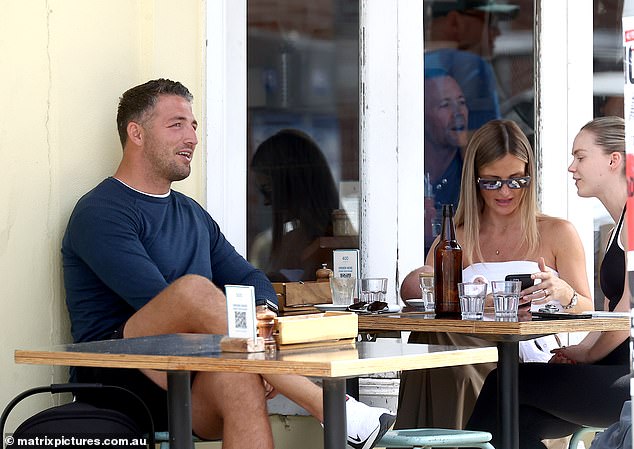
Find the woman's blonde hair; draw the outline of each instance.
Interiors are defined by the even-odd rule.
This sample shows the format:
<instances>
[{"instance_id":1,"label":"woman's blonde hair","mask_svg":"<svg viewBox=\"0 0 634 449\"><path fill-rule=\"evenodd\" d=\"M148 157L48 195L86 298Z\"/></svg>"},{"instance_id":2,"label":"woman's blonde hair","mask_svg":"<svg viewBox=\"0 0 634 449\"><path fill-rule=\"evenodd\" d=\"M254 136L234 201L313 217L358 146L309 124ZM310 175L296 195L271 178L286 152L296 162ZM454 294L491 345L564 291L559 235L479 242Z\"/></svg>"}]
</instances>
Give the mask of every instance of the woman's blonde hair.
<instances>
[{"instance_id":1,"label":"woman's blonde hair","mask_svg":"<svg viewBox=\"0 0 634 449\"><path fill-rule=\"evenodd\" d=\"M591 132L594 136L596 145L598 145L606 155L616 152L625 154L626 150L625 145L625 123L623 118L616 116L596 117L584 125L580 130ZM623 176L625 173L625 164L623 164Z\"/></svg>"},{"instance_id":2,"label":"woman's blonde hair","mask_svg":"<svg viewBox=\"0 0 634 449\"><path fill-rule=\"evenodd\" d=\"M526 244L529 256L537 250L539 239L537 224L538 210L535 183L535 163L532 148L527 138L515 122L508 120L493 120L480 127L473 135L467 146L462 174L460 196L455 218L456 227L463 226L463 262L465 266L473 263L474 255L483 260L479 238L480 222L480 216L484 207L484 201L477 182L480 170L485 166L494 162L509 154L516 157L525 163L525 175L531 177L531 181L528 187L522 190L523 194L519 207L523 240L520 244Z\"/></svg>"}]
</instances>

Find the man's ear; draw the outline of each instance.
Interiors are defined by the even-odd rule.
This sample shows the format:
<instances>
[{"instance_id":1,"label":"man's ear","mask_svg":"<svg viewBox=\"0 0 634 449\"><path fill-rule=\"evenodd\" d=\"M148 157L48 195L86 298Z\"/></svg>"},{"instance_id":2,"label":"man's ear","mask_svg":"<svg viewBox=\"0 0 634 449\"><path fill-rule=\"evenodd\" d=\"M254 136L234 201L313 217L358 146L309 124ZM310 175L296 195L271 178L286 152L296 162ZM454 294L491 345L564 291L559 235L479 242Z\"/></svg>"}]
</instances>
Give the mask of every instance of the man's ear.
<instances>
[{"instance_id":1,"label":"man's ear","mask_svg":"<svg viewBox=\"0 0 634 449\"><path fill-rule=\"evenodd\" d=\"M143 141L143 130L142 126L138 123L133 121L130 121L127 126L127 130L128 138L131 142L137 146L141 145Z\"/></svg>"}]
</instances>

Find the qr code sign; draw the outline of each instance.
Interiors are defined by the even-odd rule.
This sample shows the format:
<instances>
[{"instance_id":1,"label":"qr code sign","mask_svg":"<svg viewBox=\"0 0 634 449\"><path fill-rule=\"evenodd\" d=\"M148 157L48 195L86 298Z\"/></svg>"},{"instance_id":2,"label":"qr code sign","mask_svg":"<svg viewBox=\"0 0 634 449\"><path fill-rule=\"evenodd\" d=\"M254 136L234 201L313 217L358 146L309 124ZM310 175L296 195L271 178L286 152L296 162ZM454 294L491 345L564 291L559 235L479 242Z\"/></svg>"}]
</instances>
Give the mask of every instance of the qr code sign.
<instances>
[{"instance_id":1,"label":"qr code sign","mask_svg":"<svg viewBox=\"0 0 634 449\"><path fill-rule=\"evenodd\" d=\"M247 317L246 312L242 311L234 311L235 325L236 328L241 329L246 329L247 327Z\"/></svg>"}]
</instances>

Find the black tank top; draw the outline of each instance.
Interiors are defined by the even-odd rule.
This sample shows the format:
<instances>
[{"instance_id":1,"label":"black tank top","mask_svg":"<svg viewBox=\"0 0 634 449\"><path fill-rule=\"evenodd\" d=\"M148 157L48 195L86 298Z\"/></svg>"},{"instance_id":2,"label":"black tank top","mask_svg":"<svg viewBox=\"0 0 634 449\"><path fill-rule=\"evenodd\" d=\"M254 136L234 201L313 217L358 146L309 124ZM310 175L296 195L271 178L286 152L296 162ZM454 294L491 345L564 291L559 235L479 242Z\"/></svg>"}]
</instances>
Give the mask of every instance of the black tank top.
<instances>
[{"instance_id":1,"label":"black tank top","mask_svg":"<svg viewBox=\"0 0 634 449\"><path fill-rule=\"evenodd\" d=\"M616 227L613 232L610 242L600 267L600 280L601 290L609 301L608 305L609 311L613 311L623 295L625 278L625 254L619 243L625 212L625 206L622 214ZM597 362L599 364L629 364L629 344L627 339L603 359Z\"/></svg>"}]
</instances>

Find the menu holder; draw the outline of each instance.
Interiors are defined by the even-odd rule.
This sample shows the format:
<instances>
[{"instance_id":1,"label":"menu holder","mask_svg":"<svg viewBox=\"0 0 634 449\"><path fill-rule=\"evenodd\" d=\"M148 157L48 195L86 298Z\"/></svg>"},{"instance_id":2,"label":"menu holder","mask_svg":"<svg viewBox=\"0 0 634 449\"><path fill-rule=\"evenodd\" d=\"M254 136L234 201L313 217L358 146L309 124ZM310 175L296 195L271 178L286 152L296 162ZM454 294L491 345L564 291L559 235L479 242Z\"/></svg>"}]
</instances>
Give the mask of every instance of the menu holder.
<instances>
[{"instance_id":1,"label":"menu holder","mask_svg":"<svg viewBox=\"0 0 634 449\"><path fill-rule=\"evenodd\" d=\"M220 344L220 349L224 352L239 352L244 353L265 352L265 342L263 338L257 336L254 287L243 285L226 285L225 289L227 309L227 313L228 335L222 338Z\"/></svg>"},{"instance_id":2,"label":"menu holder","mask_svg":"<svg viewBox=\"0 0 634 449\"><path fill-rule=\"evenodd\" d=\"M327 312L318 314L300 315L276 318L276 341L279 349L288 349L342 345L353 345L358 333L358 317L355 313L347 312Z\"/></svg>"}]
</instances>

